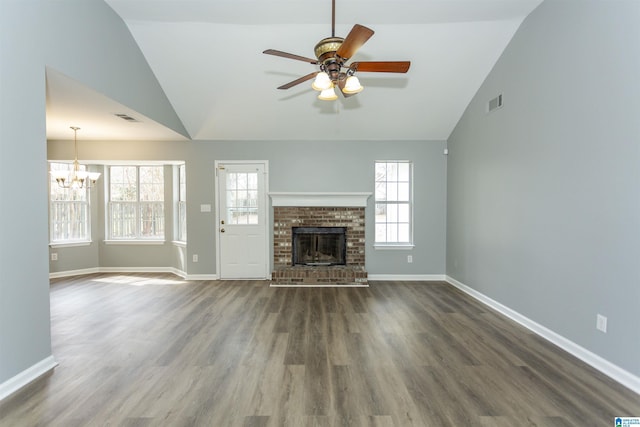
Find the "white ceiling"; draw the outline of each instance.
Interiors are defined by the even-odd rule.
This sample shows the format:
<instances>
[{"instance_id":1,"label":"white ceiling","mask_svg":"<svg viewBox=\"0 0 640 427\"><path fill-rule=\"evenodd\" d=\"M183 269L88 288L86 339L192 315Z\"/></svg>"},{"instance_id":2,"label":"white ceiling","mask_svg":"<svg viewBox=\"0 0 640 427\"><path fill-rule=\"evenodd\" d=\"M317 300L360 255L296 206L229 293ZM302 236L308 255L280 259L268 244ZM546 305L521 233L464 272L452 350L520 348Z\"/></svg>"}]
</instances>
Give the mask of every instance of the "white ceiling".
<instances>
[{"instance_id":1,"label":"white ceiling","mask_svg":"<svg viewBox=\"0 0 640 427\"><path fill-rule=\"evenodd\" d=\"M70 126L79 127L78 134L78 139L89 140L185 140L185 137L174 131L123 105L53 69L47 68L46 72L47 90L46 102L47 134L47 139L73 139L74 133ZM136 120L135 122L126 121L115 114L124 114Z\"/></svg>"},{"instance_id":2,"label":"white ceiling","mask_svg":"<svg viewBox=\"0 0 640 427\"><path fill-rule=\"evenodd\" d=\"M412 66L407 74L357 73L365 90L356 96L332 102L318 100L308 81L285 91L275 89L281 85L316 70L312 64L261 54L269 48L313 58L313 48L318 41L331 35L331 0L105 0L126 23L178 115L194 140L296 140L319 139L358 140L416 140L447 139L466 107L523 20L543 0L336 0L336 36L344 37L355 23L370 27L376 33L350 60L410 60ZM87 139L179 139L183 137L96 93L54 73L48 73L47 129L49 138L70 138L69 118L81 113L92 120L91 127L83 137ZM116 107L141 121L135 135L128 135L132 125L112 116Z\"/></svg>"}]
</instances>

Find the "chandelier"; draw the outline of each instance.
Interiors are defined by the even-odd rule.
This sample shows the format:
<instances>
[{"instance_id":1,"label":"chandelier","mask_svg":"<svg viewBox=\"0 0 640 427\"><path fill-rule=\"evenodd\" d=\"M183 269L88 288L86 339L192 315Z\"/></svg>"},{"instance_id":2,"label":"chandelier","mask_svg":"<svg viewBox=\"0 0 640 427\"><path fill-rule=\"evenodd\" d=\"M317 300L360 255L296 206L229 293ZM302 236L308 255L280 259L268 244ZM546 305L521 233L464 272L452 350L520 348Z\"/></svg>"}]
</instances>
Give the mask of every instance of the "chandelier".
<instances>
[{"instance_id":1,"label":"chandelier","mask_svg":"<svg viewBox=\"0 0 640 427\"><path fill-rule=\"evenodd\" d=\"M56 170L50 172L52 176L56 181L59 187L75 189L90 188L94 186L101 174L97 172L89 172L84 170L80 170L80 165L78 161L77 132L81 128L72 126L70 127L74 132L74 144L75 154L72 171Z\"/></svg>"}]
</instances>

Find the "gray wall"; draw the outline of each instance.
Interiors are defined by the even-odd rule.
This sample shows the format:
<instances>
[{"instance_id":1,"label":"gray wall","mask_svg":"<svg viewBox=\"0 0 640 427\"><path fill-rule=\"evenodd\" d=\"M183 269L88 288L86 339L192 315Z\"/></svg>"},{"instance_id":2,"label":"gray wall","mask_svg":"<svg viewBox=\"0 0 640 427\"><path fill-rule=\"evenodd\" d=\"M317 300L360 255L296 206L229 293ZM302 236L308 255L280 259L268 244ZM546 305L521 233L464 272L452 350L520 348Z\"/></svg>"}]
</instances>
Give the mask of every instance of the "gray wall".
<instances>
[{"instance_id":1,"label":"gray wall","mask_svg":"<svg viewBox=\"0 0 640 427\"><path fill-rule=\"evenodd\" d=\"M4 185L0 187L0 198L3 204L0 214L0 385L51 355L48 264L47 258L48 228L45 116L45 67L50 66L173 129L184 134L183 128L138 48L123 23L102 0L59 0L54 2L41 0L0 0L0 162L0 176L4 182L13 182L20 176L20 186Z\"/></svg>"},{"instance_id":2,"label":"gray wall","mask_svg":"<svg viewBox=\"0 0 640 427\"><path fill-rule=\"evenodd\" d=\"M467 109L448 141L450 151L448 169L447 274L636 375L640 375L640 331L638 317L640 294L638 262L640 258L640 150L640 1L545 1L524 22ZM504 108L486 114L486 102L501 92L504 96ZM597 312L608 317L608 334L595 329Z\"/></svg>"},{"instance_id":3,"label":"gray wall","mask_svg":"<svg viewBox=\"0 0 640 427\"><path fill-rule=\"evenodd\" d=\"M276 192L288 191L329 192L373 192L374 160L410 160L414 162L415 197L414 214L416 219L414 233L415 247L412 251L374 250L372 244L367 245L367 270L372 274L421 275L432 274L443 275L445 270L446 158L443 154L445 141L401 141L379 142L348 141L282 142L269 141L203 142L111 142L85 141L79 143L86 159L157 161L185 161L187 177L187 248L175 248L169 243L163 246L140 246L106 245L99 242L104 234L104 222L101 217L95 224L99 235L92 245L100 245L100 256L97 265L78 266L74 261L75 269L98 267L136 267L173 266L191 275L216 275L215 230L214 213L200 213L200 204L215 205L215 160L267 160L269 164L269 190ZM53 160L65 159L69 141L48 141L48 159ZM52 271L63 271L67 266L64 260L74 256L69 251L76 248L56 248L60 260L51 264ZM373 232L373 196L367 208L367 238L372 242ZM199 263L192 263L192 254L198 254ZM408 254L413 256L413 264L406 263ZM99 197L104 201L104 193L100 188Z\"/></svg>"},{"instance_id":4,"label":"gray wall","mask_svg":"<svg viewBox=\"0 0 640 427\"><path fill-rule=\"evenodd\" d=\"M0 384L51 355L47 255L47 215L46 168L45 117L45 92L44 67L37 50L28 48L33 36L30 32L32 28L43 22L31 22L30 17L38 14L26 7L12 9L12 3L0 2L0 163L0 177L4 183L13 182L20 175L20 185L0 185L0 199L2 203L0 210Z\"/></svg>"}]
</instances>

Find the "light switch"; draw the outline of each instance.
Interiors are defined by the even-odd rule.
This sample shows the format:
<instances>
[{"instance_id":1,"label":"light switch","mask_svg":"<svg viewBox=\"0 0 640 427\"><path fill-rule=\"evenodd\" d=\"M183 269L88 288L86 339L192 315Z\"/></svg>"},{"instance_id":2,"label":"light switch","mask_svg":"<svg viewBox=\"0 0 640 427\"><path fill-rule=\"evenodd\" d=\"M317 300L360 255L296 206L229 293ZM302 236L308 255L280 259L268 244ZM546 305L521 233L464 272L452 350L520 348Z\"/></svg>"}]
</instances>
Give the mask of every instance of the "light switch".
<instances>
[{"instance_id":1,"label":"light switch","mask_svg":"<svg viewBox=\"0 0 640 427\"><path fill-rule=\"evenodd\" d=\"M211 205L209 204L201 204L200 207L201 212L211 212Z\"/></svg>"}]
</instances>

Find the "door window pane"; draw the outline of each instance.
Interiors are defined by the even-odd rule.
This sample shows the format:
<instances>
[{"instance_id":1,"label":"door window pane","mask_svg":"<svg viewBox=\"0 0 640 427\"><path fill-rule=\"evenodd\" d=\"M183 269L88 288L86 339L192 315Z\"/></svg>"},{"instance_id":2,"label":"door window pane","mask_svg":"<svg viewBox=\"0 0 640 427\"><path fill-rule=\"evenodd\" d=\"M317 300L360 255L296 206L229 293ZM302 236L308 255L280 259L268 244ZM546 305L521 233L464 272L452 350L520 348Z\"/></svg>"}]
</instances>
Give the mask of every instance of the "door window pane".
<instances>
[{"instance_id":1,"label":"door window pane","mask_svg":"<svg viewBox=\"0 0 640 427\"><path fill-rule=\"evenodd\" d=\"M228 172L226 175L226 193L227 221L231 224L243 225L258 224L258 202L257 198L258 192L258 177L256 172Z\"/></svg>"}]
</instances>

